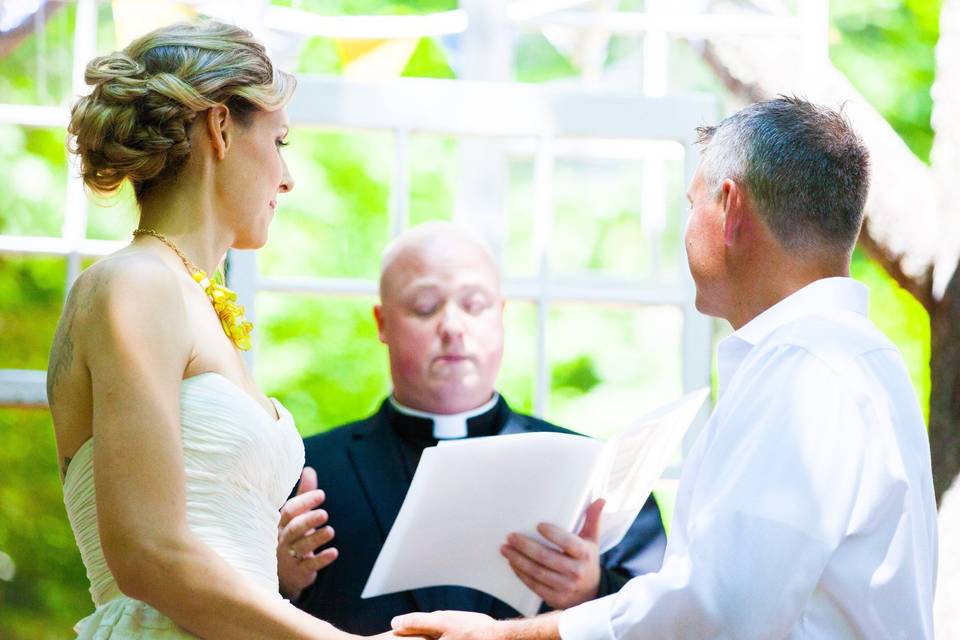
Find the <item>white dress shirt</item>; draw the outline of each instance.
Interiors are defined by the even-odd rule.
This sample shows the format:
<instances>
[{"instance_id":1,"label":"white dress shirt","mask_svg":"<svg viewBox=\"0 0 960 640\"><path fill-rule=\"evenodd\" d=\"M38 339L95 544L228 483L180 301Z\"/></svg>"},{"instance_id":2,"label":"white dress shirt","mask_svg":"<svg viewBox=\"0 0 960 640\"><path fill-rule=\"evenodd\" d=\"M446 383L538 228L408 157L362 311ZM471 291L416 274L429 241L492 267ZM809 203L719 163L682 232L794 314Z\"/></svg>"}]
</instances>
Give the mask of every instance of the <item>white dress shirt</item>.
<instances>
[{"instance_id":1,"label":"white dress shirt","mask_svg":"<svg viewBox=\"0 0 960 640\"><path fill-rule=\"evenodd\" d=\"M819 639L875 638L930 639L937 558L936 512L927 435L920 409L899 352L866 317L867 291L863 285L847 278L828 278L812 283L760 314L721 343L718 352L720 395L717 406L689 454L682 470L671 532L661 571L632 579L617 593L565 611L558 622L563 640L814 638Z\"/></svg>"}]
</instances>

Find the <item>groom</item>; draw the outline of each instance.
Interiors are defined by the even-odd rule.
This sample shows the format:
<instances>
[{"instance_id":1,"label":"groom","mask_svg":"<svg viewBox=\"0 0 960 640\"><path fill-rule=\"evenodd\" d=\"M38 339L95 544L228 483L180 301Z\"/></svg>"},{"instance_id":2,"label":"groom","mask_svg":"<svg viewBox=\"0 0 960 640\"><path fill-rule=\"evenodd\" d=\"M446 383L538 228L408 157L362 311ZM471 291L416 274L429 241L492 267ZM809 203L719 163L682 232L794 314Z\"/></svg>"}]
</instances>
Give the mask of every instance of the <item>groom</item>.
<instances>
[{"instance_id":1,"label":"groom","mask_svg":"<svg viewBox=\"0 0 960 640\"><path fill-rule=\"evenodd\" d=\"M866 317L867 288L849 278L850 259L860 228L868 187L867 149L840 113L796 98L781 98L749 106L716 126L700 129L703 153L688 193L691 209L685 240L699 310L728 320L735 330L718 348L719 403L684 463L669 543L661 570L631 580L616 594L535 619L495 622L481 615L450 612L402 616L393 626L404 633L481 640L597 640L683 638L900 638L933 639L932 610L937 564L937 527L928 442L923 417L900 354Z\"/></svg>"},{"instance_id":2,"label":"groom","mask_svg":"<svg viewBox=\"0 0 960 640\"><path fill-rule=\"evenodd\" d=\"M486 247L466 231L450 223L435 222L417 226L396 239L384 254L380 284L381 302L373 309L381 341L387 345L394 390L372 417L305 440L307 467L299 492L284 509L278 555L282 591L299 607L351 633L372 634L389 627L392 617L408 612L455 608L506 617L519 615L512 608L484 593L459 587L438 587L361 599L360 593L404 499L423 449L445 439L540 431L567 431L544 421L512 411L505 399L493 389L503 353L503 301L498 270ZM579 535L545 523L539 531L557 547L547 547L521 534L504 541L501 559L552 608L564 608L615 592L633 576L659 568L666 541L657 504L651 497L621 543L601 556L597 546L600 502L593 505ZM308 510L319 505L318 481L327 495L321 509ZM336 548L329 545L336 528Z\"/></svg>"}]
</instances>

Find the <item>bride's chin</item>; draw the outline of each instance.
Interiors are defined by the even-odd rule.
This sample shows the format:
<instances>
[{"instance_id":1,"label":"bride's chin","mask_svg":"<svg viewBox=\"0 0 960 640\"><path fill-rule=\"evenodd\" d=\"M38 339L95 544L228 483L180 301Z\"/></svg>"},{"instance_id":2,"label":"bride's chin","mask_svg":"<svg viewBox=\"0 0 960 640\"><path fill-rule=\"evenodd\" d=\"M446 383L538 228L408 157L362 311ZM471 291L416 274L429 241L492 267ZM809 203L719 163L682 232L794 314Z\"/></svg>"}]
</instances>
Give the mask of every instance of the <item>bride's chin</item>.
<instances>
[{"instance_id":1,"label":"bride's chin","mask_svg":"<svg viewBox=\"0 0 960 640\"><path fill-rule=\"evenodd\" d=\"M267 243L267 237L265 233L262 238L239 238L231 245L231 249L240 250L257 250L262 248Z\"/></svg>"}]
</instances>

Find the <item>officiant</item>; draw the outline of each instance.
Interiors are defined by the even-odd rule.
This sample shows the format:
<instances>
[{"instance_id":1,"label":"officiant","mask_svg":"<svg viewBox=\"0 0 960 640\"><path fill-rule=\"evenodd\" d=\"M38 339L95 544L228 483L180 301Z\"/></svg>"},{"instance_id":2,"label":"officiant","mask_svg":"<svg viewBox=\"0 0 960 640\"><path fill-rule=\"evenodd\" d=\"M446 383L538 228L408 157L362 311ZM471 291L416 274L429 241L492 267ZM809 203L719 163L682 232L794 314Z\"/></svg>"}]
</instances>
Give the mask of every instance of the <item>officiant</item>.
<instances>
[{"instance_id":1,"label":"officiant","mask_svg":"<svg viewBox=\"0 0 960 640\"><path fill-rule=\"evenodd\" d=\"M278 555L281 590L299 607L349 632L364 634L383 632L394 616L408 612L453 609L481 612L500 618L520 615L511 607L487 594L461 587L436 587L361 599L360 594L406 495L423 449L447 439L542 431L571 432L544 421L512 411L505 398L494 389L503 351L503 300L498 269L486 246L466 230L451 223L432 222L415 227L396 239L385 251L381 266L380 303L373 308L380 340L387 346L393 390L373 416L306 439L306 466L298 493L283 509ZM651 495L622 542L601 556L598 550L601 502L590 505L584 525L576 534L545 523L539 532L557 545L551 548L518 533L503 541L499 561L507 562L523 582L544 599L545 607L565 608L618 591L632 576L659 569L666 541L658 506Z\"/></svg>"}]
</instances>

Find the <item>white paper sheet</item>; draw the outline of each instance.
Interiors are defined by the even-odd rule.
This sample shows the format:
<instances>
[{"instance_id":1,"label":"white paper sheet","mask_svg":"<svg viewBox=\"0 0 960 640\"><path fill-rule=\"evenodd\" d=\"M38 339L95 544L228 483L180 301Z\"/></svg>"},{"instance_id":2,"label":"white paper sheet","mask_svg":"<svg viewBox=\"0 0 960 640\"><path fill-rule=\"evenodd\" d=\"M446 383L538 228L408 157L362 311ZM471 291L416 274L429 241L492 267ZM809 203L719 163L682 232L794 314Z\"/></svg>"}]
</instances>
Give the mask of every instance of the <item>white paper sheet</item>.
<instances>
[{"instance_id":1,"label":"white paper sheet","mask_svg":"<svg viewBox=\"0 0 960 640\"><path fill-rule=\"evenodd\" d=\"M527 433L448 442L424 450L411 487L362 593L363 598L429 586L458 585L482 590L506 602L525 615L534 615L542 601L515 576L499 549L509 533L517 531L542 540L535 528L538 522L552 522L571 529L582 512L604 443L581 436L553 433Z\"/></svg>"},{"instance_id":2,"label":"white paper sheet","mask_svg":"<svg viewBox=\"0 0 960 640\"><path fill-rule=\"evenodd\" d=\"M363 591L362 598L431 586L454 585L474 588L495 596L528 617L536 613L542 601L514 575L499 549L511 532L523 533L547 543L535 530L538 522L551 522L574 532L590 499L602 496L608 500L601 521L601 549L608 549L622 540L707 397L708 389L702 389L661 407L634 422L607 443L580 436L541 432L448 441L424 450L411 486Z\"/></svg>"},{"instance_id":3,"label":"white paper sheet","mask_svg":"<svg viewBox=\"0 0 960 640\"><path fill-rule=\"evenodd\" d=\"M609 440L604 462L609 466L608 471L599 475L606 481L594 491L593 497L605 497L606 503L601 520L600 548L602 553L620 542L637 516L654 486L678 451L681 441L697 416L709 394L709 389L702 388L664 405L643 416Z\"/></svg>"}]
</instances>

